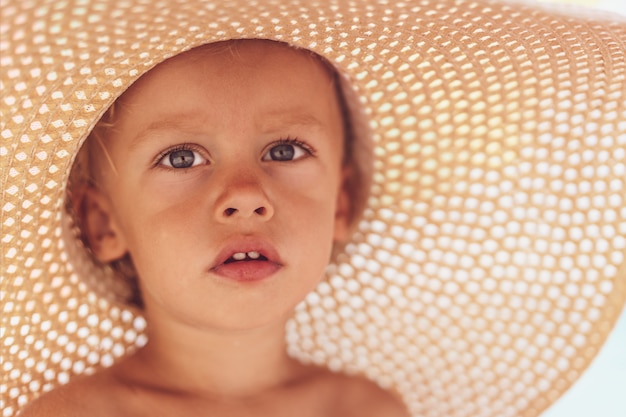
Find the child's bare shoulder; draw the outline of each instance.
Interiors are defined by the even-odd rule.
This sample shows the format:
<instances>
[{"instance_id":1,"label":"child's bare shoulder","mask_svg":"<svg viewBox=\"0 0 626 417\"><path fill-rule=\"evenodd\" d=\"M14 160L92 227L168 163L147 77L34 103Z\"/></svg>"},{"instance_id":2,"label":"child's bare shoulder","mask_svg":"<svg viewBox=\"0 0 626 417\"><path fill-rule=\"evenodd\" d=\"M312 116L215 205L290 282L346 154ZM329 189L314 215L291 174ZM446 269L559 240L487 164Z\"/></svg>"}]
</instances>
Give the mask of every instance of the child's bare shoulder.
<instances>
[{"instance_id":1,"label":"child's bare shoulder","mask_svg":"<svg viewBox=\"0 0 626 417\"><path fill-rule=\"evenodd\" d=\"M116 415L116 403L110 399L115 398L115 382L108 372L101 372L93 375L77 377L67 384L58 387L44 394L29 404L18 416L23 417L55 416L64 417L88 415L93 417Z\"/></svg>"},{"instance_id":2,"label":"child's bare shoulder","mask_svg":"<svg viewBox=\"0 0 626 417\"><path fill-rule=\"evenodd\" d=\"M49 416L70 417L88 415L93 417L153 415L186 415L209 416L222 415L251 416L270 415L274 416L305 415L313 417L349 417L353 416L366 417L410 417L401 401L372 382L364 378L332 373L325 369L320 368L314 369L306 376L286 390L279 390L271 394L257 398L249 398L241 405L236 401L227 403L194 399L192 395L179 396L165 390L134 383L120 376L114 367L89 376L77 377L68 384L59 387L43 395L27 406L19 417L32 417ZM245 404L251 401L260 406L253 411Z\"/></svg>"},{"instance_id":3,"label":"child's bare shoulder","mask_svg":"<svg viewBox=\"0 0 626 417\"><path fill-rule=\"evenodd\" d=\"M360 408L362 412L358 415L377 417L377 416L400 417L409 417L408 411L399 398L370 381L359 379L353 383L352 390L351 402L346 405L353 409Z\"/></svg>"},{"instance_id":4,"label":"child's bare shoulder","mask_svg":"<svg viewBox=\"0 0 626 417\"><path fill-rule=\"evenodd\" d=\"M326 385L332 393L331 395L332 411L331 415L335 416L386 417L409 417L408 411L401 400L388 391L383 389L373 382L363 377L349 376L342 374L335 374L327 373L322 383Z\"/></svg>"}]
</instances>

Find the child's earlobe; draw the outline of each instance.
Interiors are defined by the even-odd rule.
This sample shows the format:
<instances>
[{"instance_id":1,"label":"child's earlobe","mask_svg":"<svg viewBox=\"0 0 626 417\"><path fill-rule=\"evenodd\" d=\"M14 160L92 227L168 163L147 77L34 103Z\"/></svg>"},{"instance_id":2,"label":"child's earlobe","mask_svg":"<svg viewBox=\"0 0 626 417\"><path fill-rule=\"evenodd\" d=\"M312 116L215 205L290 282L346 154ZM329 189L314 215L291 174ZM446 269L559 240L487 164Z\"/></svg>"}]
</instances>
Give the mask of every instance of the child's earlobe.
<instances>
[{"instance_id":1,"label":"child's earlobe","mask_svg":"<svg viewBox=\"0 0 626 417\"><path fill-rule=\"evenodd\" d=\"M113 261L122 258L127 252L127 245L117 223L114 219L110 202L102 192L90 186L86 186L78 192L77 198L74 204L74 208L79 220L85 241L98 261L105 263Z\"/></svg>"}]
</instances>

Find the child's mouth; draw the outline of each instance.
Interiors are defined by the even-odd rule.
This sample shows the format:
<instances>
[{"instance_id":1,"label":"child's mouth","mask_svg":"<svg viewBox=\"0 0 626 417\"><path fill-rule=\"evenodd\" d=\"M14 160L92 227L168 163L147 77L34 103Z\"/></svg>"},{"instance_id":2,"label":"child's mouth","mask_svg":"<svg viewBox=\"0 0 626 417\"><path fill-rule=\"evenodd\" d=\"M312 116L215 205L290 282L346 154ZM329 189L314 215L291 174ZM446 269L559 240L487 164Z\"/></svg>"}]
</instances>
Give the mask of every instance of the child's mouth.
<instances>
[{"instance_id":1,"label":"child's mouth","mask_svg":"<svg viewBox=\"0 0 626 417\"><path fill-rule=\"evenodd\" d=\"M277 251L271 244L262 239L256 238L233 239L232 243L225 245L221 252L217 255L210 272L222 278L242 283L247 282L257 282L273 276L277 272L284 267Z\"/></svg>"}]
</instances>

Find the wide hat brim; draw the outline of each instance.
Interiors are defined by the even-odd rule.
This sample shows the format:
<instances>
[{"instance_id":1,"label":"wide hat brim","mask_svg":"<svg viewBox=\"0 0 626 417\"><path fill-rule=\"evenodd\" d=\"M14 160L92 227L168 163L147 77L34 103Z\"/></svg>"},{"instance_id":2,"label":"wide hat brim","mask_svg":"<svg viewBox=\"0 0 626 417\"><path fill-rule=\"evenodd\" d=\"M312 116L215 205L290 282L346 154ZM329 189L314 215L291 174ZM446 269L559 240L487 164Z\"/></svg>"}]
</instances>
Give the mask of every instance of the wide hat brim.
<instances>
[{"instance_id":1,"label":"wide hat brim","mask_svg":"<svg viewBox=\"0 0 626 417\"><path fill-rule=\"evenodd\" d=\"M76 152L103 112L142 74L169 57L199 45L228 39L257 38L278 40L317 52L334 64L353 91L350 108L365 117L374 147L374 172L368 206L355 236L318 288L299 307L288 326L289 352L303 360L328 365L331 369L362 373L400 393L414 416L536 416L568 388L594 357L623 307L626 296L626 22L596 16L567 16L530 6L480 1L217 1L8 1L3 1L0 49L2 93L1 145L2 309L1 401L4 416L14 415L28 400L76 375L108 365L145 340L141 313L106 295L110 288L94 286L96 270L67 231L64 209L65 187Z\"/></svg>"}]
</instances>

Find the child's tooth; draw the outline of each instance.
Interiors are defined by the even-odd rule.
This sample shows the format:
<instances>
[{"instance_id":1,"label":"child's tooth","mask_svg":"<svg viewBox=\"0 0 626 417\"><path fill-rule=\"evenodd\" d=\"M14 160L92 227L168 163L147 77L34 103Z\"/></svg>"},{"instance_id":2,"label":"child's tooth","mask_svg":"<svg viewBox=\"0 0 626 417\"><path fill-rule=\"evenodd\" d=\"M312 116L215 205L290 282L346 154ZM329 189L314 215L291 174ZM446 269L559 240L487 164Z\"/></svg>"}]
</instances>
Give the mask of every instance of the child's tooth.
<instances>
[{"instance_id":1,"label":"child's tooth","mask_svg":"<svg viewBox=\"0 0 626 417\"><path fill-rule=\"evenodd\" d=\"M249 257L252 259L257 259L261 256L260 255L259 253L255 251L250 251L252 252L248 252L247 255Z\"/></svg>"},{"instance_id":2,"label":"child's tooth","mask_svg":"<svg viewBox=\"0 0 626 417\"><path fill-rule=\"evenodd\" d=\"M246 258L246 254L242 252L238 252L240 253L234 253L232 256L233 259L237 261L240 261L245 259Z\"/></svg>"}]
</instances>

